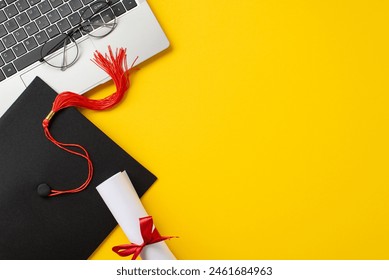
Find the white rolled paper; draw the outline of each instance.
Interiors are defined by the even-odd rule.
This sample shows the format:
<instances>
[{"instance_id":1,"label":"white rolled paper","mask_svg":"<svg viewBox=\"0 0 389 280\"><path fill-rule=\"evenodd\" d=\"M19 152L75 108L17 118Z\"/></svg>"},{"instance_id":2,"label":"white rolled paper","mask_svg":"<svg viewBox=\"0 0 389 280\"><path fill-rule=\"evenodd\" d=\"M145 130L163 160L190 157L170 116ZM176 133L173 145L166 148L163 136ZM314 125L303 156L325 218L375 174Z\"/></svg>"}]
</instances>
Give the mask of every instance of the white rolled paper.
<instances>
[{"instance_id":1,"label":"white rolled paper","mask_svg":"<svg viewBox=\"0 0 389 280\"><path fill-rule=\"evenodd\" d=\"M97 190L127 237L132 243L139 244L143 244L143 239L140 230L139 218L149 216L143 206L126 172L124 171L116 174L102 183L97 188ZM162 241L157 243L151 244L144 247L140 255L143 260L174 260L176 259L164 241Z\"/></svg>"}]
</instances>

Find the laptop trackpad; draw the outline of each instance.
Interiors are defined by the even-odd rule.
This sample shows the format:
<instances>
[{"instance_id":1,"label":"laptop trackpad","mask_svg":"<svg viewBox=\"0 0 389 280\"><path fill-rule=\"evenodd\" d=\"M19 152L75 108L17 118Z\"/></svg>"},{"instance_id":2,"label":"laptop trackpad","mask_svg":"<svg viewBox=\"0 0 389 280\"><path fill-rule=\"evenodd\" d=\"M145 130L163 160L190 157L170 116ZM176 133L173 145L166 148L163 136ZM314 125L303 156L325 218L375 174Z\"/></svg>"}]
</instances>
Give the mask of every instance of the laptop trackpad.
<instances>
[{"instance_id":1,"label":"laptop trackpad","mask_svg":"<svg viewBox=\"0 0 389 280\"><path fill-rule=\"evenodd\" d=\"M99 84L107 79L108 75L90 60L93 58L93 54L96 49L90 39L87 39L78 43L79 49L79 57L76 63L64 71L60 69L52 67L46 63L42 63L33 68L29 71L21 75L21 77L25 85L29 85L36 76L38 76L53 88L56 92L71 91L78 93L83 93Z\"/></svg>"}]
</instances>

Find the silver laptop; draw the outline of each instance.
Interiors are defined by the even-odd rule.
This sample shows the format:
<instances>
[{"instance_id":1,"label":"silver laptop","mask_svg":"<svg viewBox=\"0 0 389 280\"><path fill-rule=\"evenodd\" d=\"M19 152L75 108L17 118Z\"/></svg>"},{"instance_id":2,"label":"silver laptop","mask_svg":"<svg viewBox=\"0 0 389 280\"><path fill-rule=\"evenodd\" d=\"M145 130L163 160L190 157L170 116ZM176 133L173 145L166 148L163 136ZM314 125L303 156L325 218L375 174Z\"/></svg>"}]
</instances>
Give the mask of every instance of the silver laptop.
<instances>
[{"instance_id":1,"label":"silver laptop","mask_svg":"<svg viewBox=\"0 0 389 280\"><path fill-rule=\"evenodd\" d=\"M71 91L81 94L96 86L109 80L108 75L93 63L91 59L95 50L106 53L109 45L114 49L122 47L127 49L128 66L138 57L136 65L165 49L169 46L169 42L149 6L146 0L18 0L0 0L0 117L7 110L34 78L38 76L50 85L56 92Z\"/></svg>"}]
</instances>

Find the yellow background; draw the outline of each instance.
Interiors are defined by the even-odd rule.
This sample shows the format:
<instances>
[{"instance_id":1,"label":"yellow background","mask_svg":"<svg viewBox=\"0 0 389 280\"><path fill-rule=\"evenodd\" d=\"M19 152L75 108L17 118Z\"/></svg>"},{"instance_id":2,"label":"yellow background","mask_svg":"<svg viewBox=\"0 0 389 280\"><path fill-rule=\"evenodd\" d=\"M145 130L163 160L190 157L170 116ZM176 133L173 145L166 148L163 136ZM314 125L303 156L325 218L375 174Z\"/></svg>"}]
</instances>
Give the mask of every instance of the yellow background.
<instances>
[{"instance_id":1,"label":"yellow background","mask_svg":"<svg viewBox=\"0 0 389 280\"><path fill-rule=\"evenodd\" d=\"M141 65L141 69L132 76L132 87L123 103L109 112L82 112L123 148L158 176L158 180L141 200L162 235L177 235L181 238L166 242L178 259L389 259L389 214L388 81L389 68L388 4L387 0L355 1L252 0L240 1L148 0L171 43L170 49ZM90 259L120 259L111 250L112 246L128 242L120 228L116 228ZM111 83L91 91L90 96L103 96L114 91Z\"/></svg>"}]
</instances>

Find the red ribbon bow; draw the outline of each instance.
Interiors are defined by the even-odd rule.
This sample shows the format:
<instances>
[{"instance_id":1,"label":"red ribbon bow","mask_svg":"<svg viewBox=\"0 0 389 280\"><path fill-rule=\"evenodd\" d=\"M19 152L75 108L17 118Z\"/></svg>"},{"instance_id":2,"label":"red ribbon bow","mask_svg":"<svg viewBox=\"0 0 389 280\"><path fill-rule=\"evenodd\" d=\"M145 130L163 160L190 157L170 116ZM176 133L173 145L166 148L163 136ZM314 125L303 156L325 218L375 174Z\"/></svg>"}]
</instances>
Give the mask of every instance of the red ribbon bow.
<instances>
[{"instance_id":1,"label":"red ribbon bow","mask_svg":"<svg viewBox=\"0 0 389 280\"><path fill-rule=\"evenodd\" d=\"M133 254L132 260L135 260L139 255L145 246L163 241L174 237L176 236L161 236L156 228L153 229L153 220L152 216L146 216L148 217L139 218L141 234L144 242L140 245L132 243L128 244L125 244L113 247L112 250L119 255L123 257L128 256Z\"/></svg>"}]
</instances>

